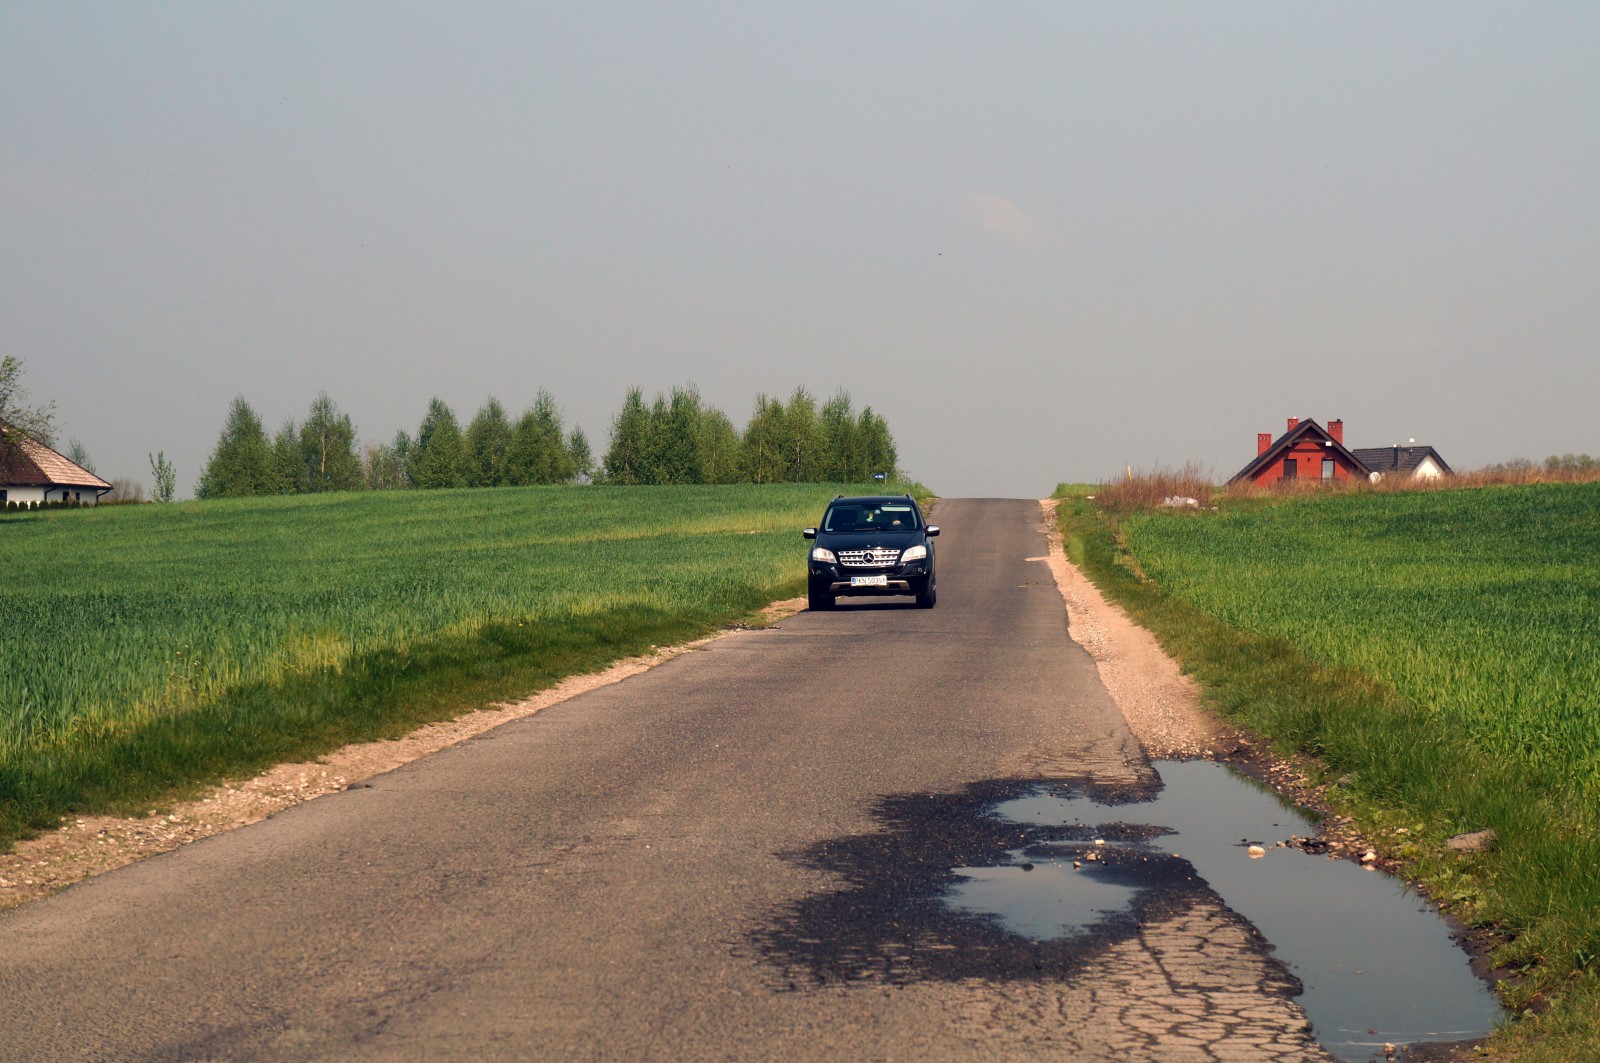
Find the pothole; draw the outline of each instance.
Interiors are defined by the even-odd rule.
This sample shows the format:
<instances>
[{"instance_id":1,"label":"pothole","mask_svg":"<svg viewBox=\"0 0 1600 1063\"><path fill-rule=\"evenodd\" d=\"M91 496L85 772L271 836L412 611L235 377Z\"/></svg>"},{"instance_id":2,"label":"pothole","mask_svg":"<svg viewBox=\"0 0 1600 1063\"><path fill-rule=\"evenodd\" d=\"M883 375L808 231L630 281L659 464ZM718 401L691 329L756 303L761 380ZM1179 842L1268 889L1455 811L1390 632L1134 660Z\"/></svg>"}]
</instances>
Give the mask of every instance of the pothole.
<instances>
[{"instance_id":1,"label":"pothole","mask_svg":"<svg viewBox=\"0 0 1600 1063\"><path fill-rule=\"evenodd\" d=\"M1488 1033L1501 1013L1443 920L1422 899L1387 874L1283 845L1291 837L1315 833L1314 824L1261 787L1212 762L1157 762L1160 780L1133 787L1078 782L998 780L971 785L956 793L890 795L872 810L882 829L828 840L787 858L827 874L836 885L779 908L752 939L764 956L782 972L777 988L856 982L903 984L928 980L984 983L1049 982L1093 988L1107 964L1142 942L1167 940L1197 912L1220 909L1243 928L1230 947L1256 957L1252 967L1208 951L1205 941L1184 946L1213 970L1256 971L1247 985L1228 974L1216 979L1217 1000L1242 994L1293 1000L1308 1014L1316 1038L1330 1053L1347 1060L1382 1058L1385 1042L1402 1046L1475 1039Z\"/></svg>"},{"instance_id":2,"label":"pothole","mask_svg":"<svg viewBox=\"0 0 1600 1063\"><path fill-rule=\"evenodd\" d=\"M991 813L1001 820L1058 834L1014 851L1001 866L955 868L959 879L946 896L953 908L996 920L1008 931L1030 939L1057 936L1123 917L1142 890L1163 888L1160 881L1143 882L1142 868L1180 859L1232 910L1252 925L1303 987L1298 999L1322 1045L1342 1059L1366 1060L1385 1045L1474 1039L1489 1033L1501 1012L1442 918L1400 880L1347 861L1315 855L1288 844L1289 838L1314 833L1314 824L1271 794L1218 763L1193 761L1156 763L1163 785L1148 796L1130 793L1131 801L1100 800L1078 788L1051 786L999 803Z\"/></svg>"}]
</instances>

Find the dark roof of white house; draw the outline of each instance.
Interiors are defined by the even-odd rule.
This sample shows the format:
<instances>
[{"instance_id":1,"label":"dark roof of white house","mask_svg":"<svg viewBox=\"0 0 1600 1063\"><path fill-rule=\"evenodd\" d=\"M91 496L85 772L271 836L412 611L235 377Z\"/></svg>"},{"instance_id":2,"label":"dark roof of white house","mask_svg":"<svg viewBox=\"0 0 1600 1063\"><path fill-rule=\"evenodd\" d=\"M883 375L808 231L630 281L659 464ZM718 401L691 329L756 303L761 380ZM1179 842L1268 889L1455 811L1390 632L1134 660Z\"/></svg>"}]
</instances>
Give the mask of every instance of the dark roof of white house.
<instances>
[{"instance_id":1,"label":"dark roof of white house","mask_svg":"<svg viewBox=\"0 0 1600 1063\"><path fill-rule=\"evenodd\" d=\"M1453 472L1434 447L1427 445L1409 444L1387 447L1354 449L1354 453L1371 471L1383 473L1412 473L1430 456L1444 473Z\"/></svg>"}]
</instances>

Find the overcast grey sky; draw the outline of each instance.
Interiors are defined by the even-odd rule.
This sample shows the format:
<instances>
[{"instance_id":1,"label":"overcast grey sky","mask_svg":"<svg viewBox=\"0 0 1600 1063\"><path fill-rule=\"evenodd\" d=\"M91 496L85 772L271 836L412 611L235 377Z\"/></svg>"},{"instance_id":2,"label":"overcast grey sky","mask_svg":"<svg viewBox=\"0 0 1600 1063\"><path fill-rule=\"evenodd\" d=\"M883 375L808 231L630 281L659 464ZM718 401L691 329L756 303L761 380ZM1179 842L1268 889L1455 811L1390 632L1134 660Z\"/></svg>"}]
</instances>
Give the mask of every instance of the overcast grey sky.
<instances>
[{"instance_id":1,"label":"overcast grey sky","mask_svg":"<svg viewBox=\"0 0 1600 1063\"><path fill-rule=\"evenodd\" d=\"M84 441L103 474L149 478L145 452L165 449L188 494L238 393L274 428L326 389L371 441L413 429L436 393L466 421L491 392L516 414L545 386L600 448L625 389L692 382L742 426L757 392L848 390L887 416L908 469L944 495L1031 495L1134 467L1198 461L1226 477L1253 456L1257 431L1283 431L1285 416L1343 417L1350 445L1431 442L1457 467L1600 447L1600 4L929 4L11 3L0 7L0 351L24 358L35 398L56 398L63 434Z\"/></svg>"}]
</instances>

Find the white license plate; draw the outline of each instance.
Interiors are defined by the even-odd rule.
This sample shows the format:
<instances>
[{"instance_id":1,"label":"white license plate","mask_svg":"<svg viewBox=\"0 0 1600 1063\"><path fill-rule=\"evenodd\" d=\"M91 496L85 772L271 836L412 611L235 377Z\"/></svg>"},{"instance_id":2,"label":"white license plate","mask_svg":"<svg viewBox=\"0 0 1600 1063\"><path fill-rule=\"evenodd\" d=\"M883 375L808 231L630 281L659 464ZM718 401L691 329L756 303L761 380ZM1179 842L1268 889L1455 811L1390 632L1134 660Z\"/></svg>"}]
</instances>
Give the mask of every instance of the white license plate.
<instances>
[{"instance_id":1,"label":"white license plate","mask_svg":"<svg viewBox=\"0 0 1600 1063\"><path fill-rule=\"evenodd\" d=\"M887 586L888 579L886 575L875 575L871 576L853 576L850 584L854 587L872 587L870 586L882 587Z\"/></svg>"}]
</instances>

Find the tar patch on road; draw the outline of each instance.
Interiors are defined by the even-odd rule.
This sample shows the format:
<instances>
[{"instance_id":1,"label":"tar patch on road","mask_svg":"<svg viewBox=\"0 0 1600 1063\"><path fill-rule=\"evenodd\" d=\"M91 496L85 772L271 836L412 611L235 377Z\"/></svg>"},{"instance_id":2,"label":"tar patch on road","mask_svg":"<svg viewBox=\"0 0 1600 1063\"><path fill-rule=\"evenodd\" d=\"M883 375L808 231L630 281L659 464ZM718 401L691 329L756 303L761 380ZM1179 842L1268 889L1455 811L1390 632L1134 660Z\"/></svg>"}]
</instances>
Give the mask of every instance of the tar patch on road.
<instances>
[{"instance_id":1,"label":"tar patch on road","mask_svg":"<svg viewBox=\"0 0 1600 1063\"><path fill-rule=\"evenodd\" d=\"M780 854L784 858L843 879L843 886L812 895L782 908L752 938L757 949L781 973L780 988L859 982L903 984L927 980L1070 980L1110 947L1137 936L1140 927L1169 920L1201 901L1221 902L1185 859L1157 851L1146 844L1165 830L1135 822L1088 825L1037 825L1007 821L994 812L1002 804L1050 789L1068 788L1104 806L1149 802L1161 785L1105 787L1090 781L997 780L974 783L955 793L890 795L879 800L872 811L881 831L825 841L807 850ZM1126 889L1126 900L1098 909L1077 906L1077 918L1055 924L1052 934L1022 934L1002 912L984 912L985 871L1011 877L1050 872L1079 860L1085 880L1111 895ZM1292 996L1300 986L1280 965L1271 964L1283 974L1276 991Z\"/></svg>"}]
</instances>

